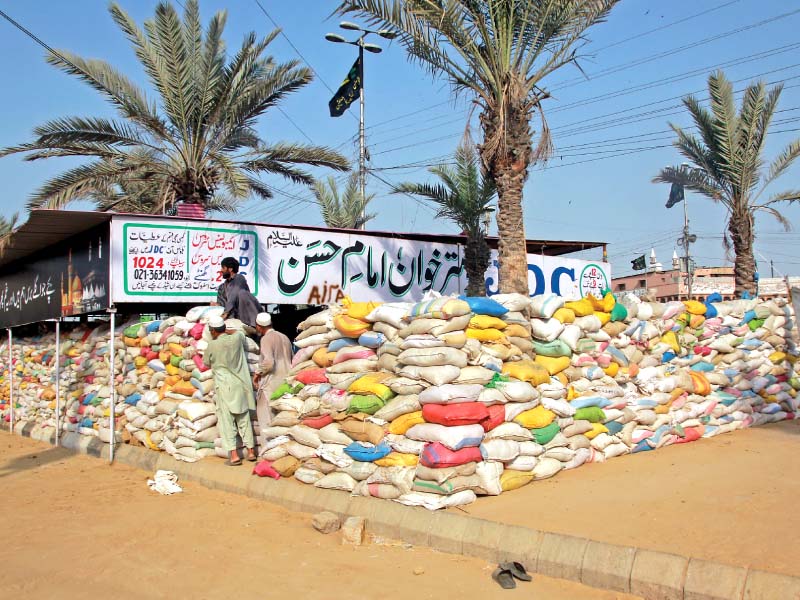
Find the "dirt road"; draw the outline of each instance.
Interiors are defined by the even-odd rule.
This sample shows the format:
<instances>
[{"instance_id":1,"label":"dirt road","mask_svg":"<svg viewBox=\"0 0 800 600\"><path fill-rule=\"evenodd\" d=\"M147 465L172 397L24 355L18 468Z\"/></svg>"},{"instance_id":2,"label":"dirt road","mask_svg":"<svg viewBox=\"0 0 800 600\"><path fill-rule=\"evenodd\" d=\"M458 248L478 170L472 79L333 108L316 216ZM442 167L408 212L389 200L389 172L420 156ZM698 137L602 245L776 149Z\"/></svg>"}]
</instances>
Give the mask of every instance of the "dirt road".
<instances>
[{"instance_id":1,"label":"dirt road","mask_svg":"<svg viewBox=\"0 0 800 600\"><path fill-rule=\"evenodd\" d=\"M325 536L311 529L309 516L290 512L252 499L206 489L183 481L185 493L163 497L147 489L145 482L150 474L122 465L109 466L98 459L70 453L27 439L0 433L0 598L136 598L140 600L152 598L323 598L327 599L398 598L455 598L486 600L527 596L551 600L605 600L634 598L540 576L512 591L501 590L490 578L493 567L483 561L398 545L369 545L358 548L341 546L339 533Z\"/></svg>"},{"instance_id":2,"label":"dirt road","mask_svg":"<svg viewBox=\"0 0 800 600\"><path fill-rule=\"evenodd\" d=\"M740 566L747 566L794 575L800 573L797 558L800 553L800 513L794 508L800 493L800 421L787 421L782 423L739 431L692 443L670 446L659 450L614 458L602 464L587 465L501 496L481 499L465 509L473 516L616 543L694 556Z\"/></svg>"}]
</instances>

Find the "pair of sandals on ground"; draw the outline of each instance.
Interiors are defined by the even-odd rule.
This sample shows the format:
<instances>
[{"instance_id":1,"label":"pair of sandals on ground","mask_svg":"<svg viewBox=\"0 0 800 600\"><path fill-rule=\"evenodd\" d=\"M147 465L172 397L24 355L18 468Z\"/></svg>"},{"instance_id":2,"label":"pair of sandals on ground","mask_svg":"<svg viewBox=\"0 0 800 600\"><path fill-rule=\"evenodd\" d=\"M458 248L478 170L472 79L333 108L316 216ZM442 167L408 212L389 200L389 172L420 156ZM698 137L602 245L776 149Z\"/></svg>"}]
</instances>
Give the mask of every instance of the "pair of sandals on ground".
<instances>
[{"instance_id":1,"label":"pair of sandals on ground","mask_svg":"<svg viewBox=\"0 0 800 600\"><path fill-rule=\"evenodd\" d=\"M515 578L521 581L529 582L533 579L520 562L504 562L499 564L492 574L492 578L504 589L514 589L516 586Z\"/></svg>"},{"instance_id":2,"label":"pair of sandals on ground","mask_svg":"<svg viewBox=\"0 0 800 600\"><path fill-rule=\"evenodd\" d=\"M225 465L230 466L237 466L242 465L243 459L238 457L238 453L236 454L232 453L231 455L225 463ZM244 458L249 462L257 462L257 456L253 449L248 449L248 452ZM233 456L237 456L234 460Z\"/></svg>"}]
</instances>

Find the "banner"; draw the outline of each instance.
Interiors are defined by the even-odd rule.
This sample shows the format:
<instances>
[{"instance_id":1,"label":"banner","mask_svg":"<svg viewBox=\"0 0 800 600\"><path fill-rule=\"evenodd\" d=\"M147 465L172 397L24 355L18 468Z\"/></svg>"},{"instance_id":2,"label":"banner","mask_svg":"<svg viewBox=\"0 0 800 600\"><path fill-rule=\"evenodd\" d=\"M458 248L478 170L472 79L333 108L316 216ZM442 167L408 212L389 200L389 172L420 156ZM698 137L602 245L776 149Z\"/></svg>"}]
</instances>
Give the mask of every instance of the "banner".
<instances>
[{"instance_id":1,"label":"banner","mask_svg":"<svg viewBox=\"0 0 800 600\"><path fill-rule=\"evenodd\" d=\"M363 70L362 57L360 56L352 66L336 93L329 102L330 117L340 117L359 96L363 83Z\"/></svg>"},{"instance_id":2,"label":"banner","mask_svg":"<svg viewBox=\"0 0 800 600\"><path fill-rule=\"evenodd\" d=\"M68 316L80 315L105 310L109 304L108 292L109 262L109 230L105 225L79 235L42 253L24 259L9 267L0 279L0 328L15 326Z\"/></svg>"},{"instance_id":3,"label":"banner","mask_svg":"<svg viewBox=\"0 0 800 600\"><path fill-rule=\"evenodd\" d=\"M333 230L304 230L288 227L263 226L208 222L201 225L191 221L171 220L167 226L163 219L115 216L112 223L112 255L115 271L114 302L206 302L214 300L221 279L218 272L220 261L228 255L237 258L253 292L262 303L293 304L325 304L335 302L347 295L356 300L393 301L418 301L429 291L444 294L459 294L466 289L467 280L463 264L463 247L457 244L438 243L362 233L344 233ZM576 298L608 288L610 280L609 264L529 254L529 280L532 294L553 293ZM497 252L486 274L487 294L497 293Z\"/></svg>"}]
</instances>

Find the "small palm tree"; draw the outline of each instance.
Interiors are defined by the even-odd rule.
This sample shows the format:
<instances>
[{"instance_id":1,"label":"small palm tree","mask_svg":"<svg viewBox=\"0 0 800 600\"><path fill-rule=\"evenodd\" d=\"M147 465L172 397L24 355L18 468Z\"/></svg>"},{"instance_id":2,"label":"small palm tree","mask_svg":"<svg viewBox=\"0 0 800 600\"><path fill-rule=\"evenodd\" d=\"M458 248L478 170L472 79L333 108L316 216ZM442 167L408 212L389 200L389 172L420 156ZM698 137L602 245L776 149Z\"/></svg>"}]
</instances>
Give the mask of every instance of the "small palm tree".
<instances>
[{"instance_id":1,"label":"small palm tree","mask_svg":"<svg viewBox=\"0 0 800 600\"><path fill-rule=\"evenodd\" d=\"M6 247L11 235L16 228L18 223L18 213L14 213L9 219L3 216L0 216L0 256Z\"/></svg>"},{"instance_id":2,"label":"small palm tree","mask_svg":"<svg viewBox=\"0 0 800 600\"><path fill-rule=\"evenodd\" d=\"M366 214L366 207L374 198L375 194L361 195L358 184L358 173L353 173L348 179L346 186L340 194L336 181L333 177L328 177L326 181L318 181L314 184L313 192L327 227L335 228L358 229L363 228L367 222L375 218L375 213Z\"/></svg>"},{"instance_id":3,"label":"small palm tree","mask_svg":"<svg viewBox=\"0 0 800 600\"><path fill-rule=\"evenodd\" d=\"M135 186L159 195L147 198L147 206L161 206L179 201L201 204L206 207L231 206L252 195L267 199L273 197L270 188L257 178L263 174L277 174L301 184L312 184L312 175L297 165L323 166L346 171L347 159L329 148L279 142L266 145L255 129L258 118L288 95L311 82L312 72L295 61L279 63L265 52L278 33L277 29L259 41L253 32L245 36L240 48L227 60L223 33L227 13L218 11L203 32L197 0L186 0L183 20L169 2L158 3L154 18L145 22L143 31L119 5L111 3L110 14L132 45L136 55L158 97L158 103L147 97L131 80L105 61L83 58L64 50L47 56L48 63L81 80L103 95L117 110L120 120L92 117L66 117L45 123L34 130L35 140L0 151L0 156L26 152L25 161L67 156L91 157L97 160L71 169L46 182L30 199L28 208L60 208L74 200L106 198L128 195Z\"/></svg>"},{"instance_id":4,"label":"small palm tree","mask_svg":"<svg viewBox=\"0 0 800 600\"><path fill-rule=\"evenodd\" d=\"M605 18L618 0L341 0L337 14L358 14L370 24L394 32L412 60L417 61L433 75L445 77L456 91L473 95L481 109L480 120L484 139L479 147L480 157L489 177L495 182L498 194L499 284L501 291L529 294L526 244L522 206L523 188L530 165L549 157L552 145L541 104L549 95L542 87L546 77L563 66L577 61L577 47L584 42L587 29ZM541 130L535 149L532 143L531 120L537 112L540 118Z\"/></svg>"},{"instance_id":5,"label":"small palm tree","mask_svg":"<svg viewBox=\"0 0 800 600\"><path fill-rule=\"evenodd\" d=\"M699 100L692 96L684 98L683 103L689 111L699 132L699 137L673 124L669 124L678 137L673 144L691 164L664 168L652 181L656 183L678 184L724 205L728 211L727 231L723 237L726 249L733 248L735 255L734 270L736 295L746 291L753 295L756 291L754 278L756 267L753 251L755 219L756 212L765 212L779 221L788 231L791 223L775 208L780 204L800 200L800 189L779 192L762 201L762 196L768 186L785 173L800 153L800 140L793 141L770 165L765 173L762 155L769 127L782 90L782 84L767 90L763 81L750 85L745 89L741 107L737 113L732 85L721 70L709 76L710 110L700 105Z\"/></svg>"},{"instance_id":6,"label":"small palm tree","mask_svg":"<svg viewBox=\"0 0 800 600\"><path fill-rule=\"evenodd\" d=\"M495 210L490 205L495 197L496 189L493 181L480 173L476 149L467 137L456 150L454 168L444 165L429 167L429 172L441 180L440 184L403 183L394 187L393 192L417 195L435 203L440 207L435 218L448 218L457 224L467 236L464 260L468 283L467 294L471 296L485 296L485 274L490 262L490 250L486 242L483 227L483 220Z\"/></svg>"}]
</instances>

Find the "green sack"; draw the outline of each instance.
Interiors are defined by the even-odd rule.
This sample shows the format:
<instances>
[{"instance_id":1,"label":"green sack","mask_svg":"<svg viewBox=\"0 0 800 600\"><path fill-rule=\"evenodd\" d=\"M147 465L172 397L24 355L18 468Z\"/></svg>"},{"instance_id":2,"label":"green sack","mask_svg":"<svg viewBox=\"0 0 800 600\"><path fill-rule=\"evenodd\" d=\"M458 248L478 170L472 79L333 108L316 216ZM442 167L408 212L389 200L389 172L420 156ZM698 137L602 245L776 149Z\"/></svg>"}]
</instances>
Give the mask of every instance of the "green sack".
<instances>
[{"instance_id":1,"label":"green sack","mask_svg":"<svg viewBox=\"0 0 800 600\"><path fill-rule=\"evenodd\" d=\"M581 353L588 353L595 352L597 348L597 343L593 340L589 338L582 338L578 340L576 347L576 352Z\"/></svg>"},{"instance_id":2,"label":"green sack","mask_svg":"<svg viewBox=\"0 0 800 600\"><path fill-rule=\"evenodd\" d=\"M754 331L759 328L763 326L765 320L763 319L753 319L747 323L751 331Z\"/></svg>"},{"instance_id":3,"label":"green sack","mask_svg":"<svg viewBox=\"0 0 800 600\"><path fill-rule=\"evenodd\" d=\"M540 445L544 445L548 443L561 431L557 421L554 421L547 426L540 428L536 428L530 430L534 437L534 441Z\"/></svg>"},{"instance_id":4,"label":"green sack","mask_svg":"<svg viewBox=\"0 0 800 600\"><path fill-rule=\"evenodd\" d=\"M179 356L175 356L174 354L170 356L170 364L175 367L180 368L183 358Z\"/></svg>"},{"instance_id":5,"label":"green sack","mask_svg":"<svg viewBox=\"0 0 800 600\"><path fill-rule=\"evenodd\" d=\"M532 341L535 354L550 357L572 357L572 351L568 345L563 340L557 339L550 342L543 342L533 339Z\"/></svg>"},{"instance_id":6,"label":"green sack","mask_svg":"<svg viewBox=\"0 0 800 600\"><path fill-rule=\"evenodd\" d=\"M270 397L270 400L276 400L286 394L290 394L292 392L292 388L285 380L281 385L277 387Z\"/></svg>"},{"instance_id":7,"label":"green sack","mask_svg":"<svg viewBox=\"0 0 800 600\"><path fill-rule=\"evenodd\" d=\"M494 373L491 380L483 387L490 388L496 388L496 384L499 382L505 383L510 381L509 375L505 375L498 373Z\"/></svg>"},{"instance_id":8,"label":"green sack","mask_svg":"<svg viewBox=\"0 0 800 600\"><path fill-rule=\"evenodd\" d=\"M140 329L142 328L142 324L135 324L126 328L123 332L123 336L130 338L138 338Z\"/></svg>"},{"instance_id":9,"label":"green sack","mask_svg":"<svg viewBox=\"0 0 800 600\"><path fill-rule=\"evenodd\" d=\"M624 305L620 303L616 303L610 314L611 316L611 321L614 322L624 321L628 316L628 312Z\"/></svg>"},{"instance_id":10,"label":"green sack","mask_svg":"<svg viewBox=\"0 0 800 600\"><path fill-rule=\"evenodd\" d=\"M582 408L577 410L574 416L574 420L585 420L594 423L603 423L606 419L605 413L601 408L594 406Z\"/></svg>"},{"instance_id":11,"label":"green sack","mask_svg":"<svg viewBox=\"0 0 800 600\"><path fill-rule=\"evenodd\" d=\"M451 482L446 481L441 484L436 483L438 482L419 479L414 479L412 487L413 491L432 493L442 495L449 495L453 493L453 486Z\"/></svg>"},{"instance_id":12,"label":"green sack","mask_svg":"<svg viewBox=\"0 0 800 600\"><path fill-rule=\"evenodd\" d=\"M361 413L372 415L383 407L385 403L381 398L373 394L354 394L350 396L350 403L347 412L348 414Z\"/></svg>"}]
</instances>

